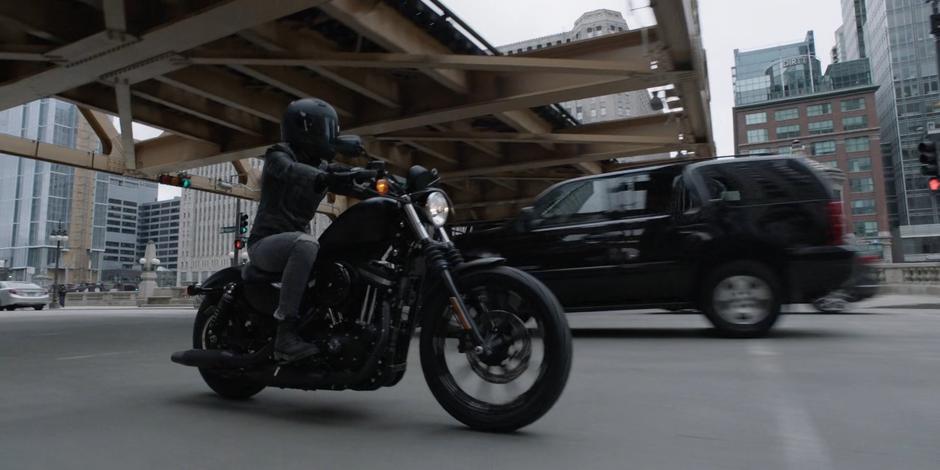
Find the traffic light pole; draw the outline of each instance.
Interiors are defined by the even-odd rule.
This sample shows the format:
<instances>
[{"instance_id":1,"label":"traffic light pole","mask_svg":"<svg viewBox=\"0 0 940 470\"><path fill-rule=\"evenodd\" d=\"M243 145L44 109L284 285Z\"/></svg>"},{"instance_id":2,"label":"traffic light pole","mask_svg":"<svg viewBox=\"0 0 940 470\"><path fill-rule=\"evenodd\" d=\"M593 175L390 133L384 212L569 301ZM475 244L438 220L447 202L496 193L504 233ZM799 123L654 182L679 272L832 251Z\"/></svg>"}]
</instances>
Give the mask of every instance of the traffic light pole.
<instances>
[{"instance_id":1,"label":"traffic light pole","mask_svg":"<svg viewBox=\"0 0 940 470\"><path fill-rule=\"evenodd\" d=\"M238 229L240 224L241 206L241 198L236 197L235 213L236 217L236 221L234 225L236 227L235 234L235 240L238 240L242 235ZM238 244L233 241L233 250L234 255L232 259L232 266L239 266L239 251Z\"/></svg>"}]
</instances>

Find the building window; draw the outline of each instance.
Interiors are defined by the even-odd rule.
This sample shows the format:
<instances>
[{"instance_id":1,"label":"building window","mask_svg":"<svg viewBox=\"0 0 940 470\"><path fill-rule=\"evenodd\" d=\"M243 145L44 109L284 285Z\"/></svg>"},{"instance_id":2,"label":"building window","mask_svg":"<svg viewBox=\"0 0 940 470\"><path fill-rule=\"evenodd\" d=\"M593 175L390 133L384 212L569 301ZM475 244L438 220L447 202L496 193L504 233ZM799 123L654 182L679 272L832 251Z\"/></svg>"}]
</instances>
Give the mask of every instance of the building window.
<instances>
[{"instance_id":1,"label":"building window","mask_svg":"<svg viewBox=\"0 0 940 470\"><path fill-rule=\"evenodd\" d=\"M854 225L854 235L861 237L872 237L878 235L878 227L877 222L873 221L865 221L861 222L856 222Z\"/></svg>"},{"instance_id":2,"label":"building window","mask_svg":"<svg viewBox=\"0 0 940 470\"><path fill-rule=\"evenodd\" d=\"M808 131L810 135L818 134L822 134L829 133L833 132L833 120L825 120L827 121L810 122L808 125Z\"/></svg>"},{"instance_id":3,"label":"building window","mask_svg":"<svg viewBox=\"0 0 940 470\"><path fill-rule=\"evenodd\" d=\"M762 124L767 122L767 112L760 112L758 113L750 113L745 115L745 119L746 125Z\"/></svg>"},{"instance_id":4,"label":"building window","mask_svg":"<svg viewBox=\"0 0 940 470\"><path fill-rule=\"evenodd\" d=\"M756 149L751 149L744 152L748 155L770 155L771 153L770 149L764 148L754 148Z\"/></svg>"},{"instance_id":5,"label":"building window","mask_svg":"<svg viewBox=\"0 0 940 470\"><path fill-rule=\"evenodd\" d=\"M865 102L864 98L855 98L857 99L841 100L841 111L844 112L850 111L861 110L865 109Z\"/></svg>"},{"instance_id":6,"label":"building window","mask_svg":"<svg viewBox=\"0 0 940 470\"><path fill-rule=\"evenodd\" d=\"M818 161L818 163L824 166L831 168L838 168L838 162L836 161Z\"/></svg>"},{"instance_id":7,"label":"building window","mask_svg":"<svg viewBox=\"0 0 940 470\"><path fill-rule=\"evenodd\" d=\"M806 111L808 117L820 116L824 115L831 114L832 110L832 107L830 103L825 103L823 104L813 105L807 106Z\"/></svg>"},{"instance_id":8,"label":"building window","mask_svg":"<svg viewBox=\"0 0 940 470\"><path fill-rule=\"evenodd\" d=\"M868 151L870 147L869 137L859 137L857 138L849 138L845 139L846 152Z\"/></svg>"},{"instance_id":9,"label":"building window","mask_svg":"<svg viewBox=\"0 0 940 470\"><path fill-rule=\"evenodd\" d=\"M800 127L798 124L796 125L781 126L776 128L776 135L777 139L781 139L798 137L800 134Z\"/></svg>"},{"instance_id":10,"label":"building window","mask_svg":"<svg viewBox=\"0 0 940 470\"><path fill-rule=\"evenodd\" d=\"M792 146L788 145L783 145L785 146L779 146L776 152L780 155L788 155L792 154Z\"/></svg>"},{"instance_id":11,"label":"building window","mask_svg":"<svg viewBox=\"0 0 940 470\"><path fill-rule=\"evenodd\" d=\"M828 155L836 153L836 142L831 140L827 141L816 142L812 144L812 155Z\"/></svg>"},{"instance_id":12,"label":"building window","mask_svg":"<svg viewBox=\"0 0 940 470\"><path fill-rule=\"evenodd\" d=\"M747 143L760 143L765 142L769 140L768 131L767 129L753 129L747 131Z\"/></svg>"},{"instance_id":13,"label":"building window","mask_svg":"<svg viewBox=\"0 0 940 470\"><path fill-rule=\"evenodd\" d=\"M875 201L872 199L860 199L851 201L851 211L852 215L869 215L875 213Z\"/></svg>"},{"instance_id":14,"label":"building window","mask_svg":"<svg viewBox=\"0 0 940 470\"><path fill-rule=\"evenodd\" d=\"M874 191L873 178L871 177L863 177L859 178L854 178L850 179L850 183L851 191L855 193L866 193Z\"/></svg>"},{"instance_id":15,"label":"building window","mask_svg":"<svg viewBox=\"0 0 940 470\"><path fill-rule=\"evenodd\" d=\"M871 157L863 157L861 158L850 159L848 162L849 172L856 172L871 171Z\"/></svg>"},{"instance_id":16,"label":"building window","mask_svg":"<svg viewBox=\"0 0 940 470\"><path fill-rule=\"evenodd\" d=\"M845 131L855 130L860 129L866 128L868 125L867 116L858 116L846 117L842 119L843 127Z\"/></svg>"},{"instance_id":17,"label":"building window","mask_svg":"<svg viewBox=\"0 0 940 470\"><path fill-rule=\"evenodd\" d=\"M790 120L799 118L799 108L791 108L775 111L774 116L775 120L778 121Z\"/></svg>"}]
</instances>

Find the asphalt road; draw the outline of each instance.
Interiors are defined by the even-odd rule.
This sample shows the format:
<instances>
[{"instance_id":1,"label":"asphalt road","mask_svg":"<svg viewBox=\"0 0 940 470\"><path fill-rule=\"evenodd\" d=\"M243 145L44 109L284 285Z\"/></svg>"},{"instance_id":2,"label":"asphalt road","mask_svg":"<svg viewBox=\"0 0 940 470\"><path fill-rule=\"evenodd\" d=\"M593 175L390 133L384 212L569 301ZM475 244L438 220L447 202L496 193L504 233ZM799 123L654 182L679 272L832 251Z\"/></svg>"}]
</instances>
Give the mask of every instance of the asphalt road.
<instances>
[{"instance_id":1,"label":"asphalt road","mask_svg":"<svg viewBox=\"0 0 940 470\"><path fill-rule=\"evenodd\" d=\"M194 370L169 363L172 350L187 348L192 310L71 310L55 313L24 311L0 316L0 469L352 468L431 469L535 468L542 469L940 469L940 310L885 307L848 315L788 315L771 339L731 340L712 337L702 320L694 315L602 314L571 319L580 330L575 343L575 361L568 388L554 409L543 419L516 435L492 435L469 431L450 418L434 401L415 366L398 387L374 392L309 392L266 390L249 402L222 401L209 392Z\"/></svg>"}]
</instances>

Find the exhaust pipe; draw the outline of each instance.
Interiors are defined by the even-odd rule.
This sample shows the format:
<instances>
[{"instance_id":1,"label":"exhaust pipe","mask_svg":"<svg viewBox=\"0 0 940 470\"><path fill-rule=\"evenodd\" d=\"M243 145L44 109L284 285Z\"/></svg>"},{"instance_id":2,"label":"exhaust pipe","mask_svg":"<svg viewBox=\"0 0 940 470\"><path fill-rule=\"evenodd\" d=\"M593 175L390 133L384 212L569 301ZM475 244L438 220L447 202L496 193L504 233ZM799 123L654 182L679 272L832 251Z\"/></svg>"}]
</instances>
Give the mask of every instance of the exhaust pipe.
<instances>
[{"instance_id":1,"label":"exhaust pipe","mask_svg":"<svg viewBox=\"0 0 940 470\"><path fill-rule=\"evenodd\" d=\"M265 359L264 350L248 355L231 353L231 351L217 350L208 350L192 349L190 350L174 352L171 356L171 361L175 363L187 366L211 369L240 369L252 367L260 363Z\"/></svg>"}]
</instances>

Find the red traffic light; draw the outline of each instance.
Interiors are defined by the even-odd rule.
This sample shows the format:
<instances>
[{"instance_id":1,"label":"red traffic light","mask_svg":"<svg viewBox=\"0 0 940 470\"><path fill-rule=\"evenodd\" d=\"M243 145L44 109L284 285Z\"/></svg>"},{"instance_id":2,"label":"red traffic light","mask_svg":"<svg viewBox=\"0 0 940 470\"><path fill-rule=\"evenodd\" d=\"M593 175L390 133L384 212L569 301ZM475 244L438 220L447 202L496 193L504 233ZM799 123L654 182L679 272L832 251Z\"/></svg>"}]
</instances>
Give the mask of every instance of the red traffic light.
<instances>
[{"instance_id":1,"label":"red traffic light","mask_svg":"<svg viewBox=\"0 0 940 470\"><path fill-rule=\"evenodd\" d=\"M243 239L239 238L234 241L234 247L236 250L240 250L245 248L245 242Z\"/></svg>"},{"instance_id":2,"label":"red traffic light","mask_svg":"<svg viewBox=\"0 0 940 470\"><path fill-rule=\"evenodd\" d=\"M933 177L935 178L929 178L928 185L929 189L933 192L937 192L940 191L940 178Z\"/></svg>"}]
</instances>

